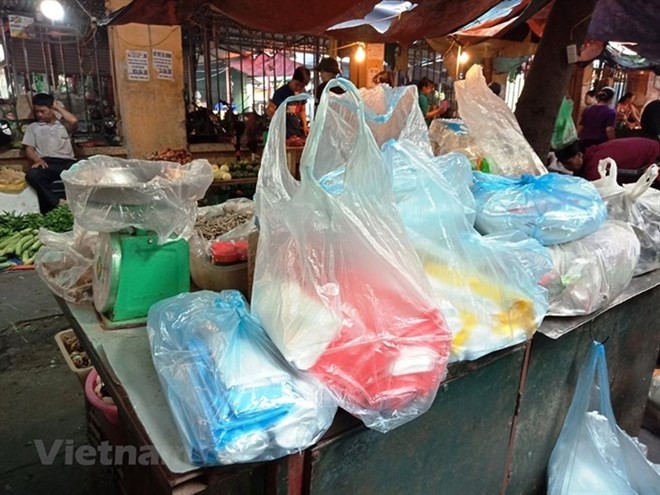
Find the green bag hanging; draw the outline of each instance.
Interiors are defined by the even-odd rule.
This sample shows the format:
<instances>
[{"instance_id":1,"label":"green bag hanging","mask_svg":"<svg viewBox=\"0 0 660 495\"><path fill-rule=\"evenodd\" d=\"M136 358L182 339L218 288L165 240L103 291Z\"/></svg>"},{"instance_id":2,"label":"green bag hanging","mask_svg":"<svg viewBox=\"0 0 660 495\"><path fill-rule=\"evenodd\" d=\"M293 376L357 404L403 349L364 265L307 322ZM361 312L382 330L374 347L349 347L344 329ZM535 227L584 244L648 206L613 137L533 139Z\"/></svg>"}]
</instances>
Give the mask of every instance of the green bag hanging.
<instances>
[{"instance_id":1,"label":"green bag hanging","mask_svg":"<svg viewBox=\"0 0 660 495\"><path fill-rule=\"evenodd\" d=\"M561 149L569 145L578 140L577 131L575 124L572 117L573 102L564 97L561 104L555 124L551 142L552 149L557 150Z\"/></svg>"}]
</instances>

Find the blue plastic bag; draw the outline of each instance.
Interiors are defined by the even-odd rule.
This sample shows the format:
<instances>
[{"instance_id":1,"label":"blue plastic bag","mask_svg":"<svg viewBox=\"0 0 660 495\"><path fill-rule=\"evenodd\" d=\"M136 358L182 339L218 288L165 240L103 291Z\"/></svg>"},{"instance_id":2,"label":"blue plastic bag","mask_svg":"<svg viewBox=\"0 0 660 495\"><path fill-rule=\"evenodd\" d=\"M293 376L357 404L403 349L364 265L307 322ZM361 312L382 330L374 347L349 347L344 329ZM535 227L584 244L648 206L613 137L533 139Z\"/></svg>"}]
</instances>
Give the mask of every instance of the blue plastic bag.
<instances>
[{"instance_id":1,"label":"blue plastic bag","mask_svg":"<svg viewBox=\"0 0 660 495\"><path fill-rule=\"evenodd\" d=\"M474 172L472 189L477 206L476 228L484 234L493 234L511 231L518 231L536 239L544 245L554 245L579 239L596 231L607 218L607 209L596 188L589 182L582 178L551 173L538 177L527 175L516 178Z\"/></svg>"},{"instance_id":2,"label":"blue plastic bag","mask_svg":"<svg viewBox=\"0 0 660 495\"><path fill-rule=\"evenodd\" d=\"M605 351L603 344L594 342L579 375L575 393L559 437L551 455L548 468L548 495L590 494L609 495L660 495L660 472L646 458L639 445L618 426L612 409Z\"/></svg>"},{"instance_id":3,"label":"blue plastic bag","mask_svg":"<svg viewBox=\"0 0 660 495\"><path fill-rule=\"evenodd\" d=\"M210 465L269 460L302 450L317 441L330 425L337 407L318 386L289 367L268 338L257 320L251 314L241 293L232 290L219 293L204 291L179 295L156 304L149 311L147 327L154 365L191 462L198 465Z\"/></svg>"}]
</instances>

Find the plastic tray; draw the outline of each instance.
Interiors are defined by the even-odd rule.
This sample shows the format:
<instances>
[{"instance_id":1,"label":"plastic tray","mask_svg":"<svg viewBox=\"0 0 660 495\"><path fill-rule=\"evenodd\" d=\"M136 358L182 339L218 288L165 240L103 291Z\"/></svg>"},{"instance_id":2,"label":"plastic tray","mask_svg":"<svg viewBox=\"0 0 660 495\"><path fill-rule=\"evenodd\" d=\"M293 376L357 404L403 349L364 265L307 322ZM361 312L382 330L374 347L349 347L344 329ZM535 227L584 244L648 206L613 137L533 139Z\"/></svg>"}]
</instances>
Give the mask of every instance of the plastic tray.
<instances>
[{"instance_id":1,"label":"plastic tray","mask_svg":"<svg viewBox=\"0 0 660 495\"><path fill-rule=\"evenodd\" d=\"M75 336L75 332L71 329L67 329L56 334L54 338L68 366L77 376L83 386L88 375L93 368L91 365L85 368L78 368L74 365L63 341L64 337Z\"/></svg>"}]
</instances>

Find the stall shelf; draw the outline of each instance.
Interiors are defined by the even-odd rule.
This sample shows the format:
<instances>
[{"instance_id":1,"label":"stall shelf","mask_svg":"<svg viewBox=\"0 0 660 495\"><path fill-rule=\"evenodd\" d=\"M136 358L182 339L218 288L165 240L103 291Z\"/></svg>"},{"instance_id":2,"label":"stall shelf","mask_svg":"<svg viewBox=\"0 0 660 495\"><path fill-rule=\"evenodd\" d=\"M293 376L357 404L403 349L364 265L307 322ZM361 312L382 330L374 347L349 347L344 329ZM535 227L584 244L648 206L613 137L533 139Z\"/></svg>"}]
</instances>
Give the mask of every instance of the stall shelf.
<instances>
[{"instance_id":1,"label":"stall shelf","mask_svg":"<svg viewBox=\"0 0 660 495\"><path fill-rule=\"evenodd\" d=\"M525 494L544 493L547 463L574 392L577 376L592 339L606 341L614 410L619 423L629 434L638 435L653 371L660 347L660 270L634 279L626 291L609 307L593 315L573 318L547 318L532 340L473 361L453 364L431 409L421 417L386 434L369 430L341 410L327 434L315 445L300 454L267 463L201 469L189 464L152 364L145 327L109 331L103 330L91 305L74 305L58 301L118 406L125 440L135 445L154 445L163 461L158 465L123 468L128 493L143 493L140 483L148 483L150 493L181 493L327 494L364 493L393 494L461 493L465 495L490 493Z\"/></svg>"}]
</instances>

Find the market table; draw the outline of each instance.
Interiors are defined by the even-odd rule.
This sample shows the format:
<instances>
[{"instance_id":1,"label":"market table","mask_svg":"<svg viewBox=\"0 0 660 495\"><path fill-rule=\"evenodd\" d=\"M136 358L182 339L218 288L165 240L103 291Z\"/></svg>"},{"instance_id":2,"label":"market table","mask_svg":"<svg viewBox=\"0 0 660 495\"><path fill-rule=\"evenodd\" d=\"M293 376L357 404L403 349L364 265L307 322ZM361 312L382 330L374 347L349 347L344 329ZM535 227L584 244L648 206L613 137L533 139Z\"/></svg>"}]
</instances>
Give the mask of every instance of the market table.
<instances>
[{"instance_id":1,"label":"market table","mask_svg":"<svg viewBox=\"0 0 660 495\"><path fill-rule=\"evenodd\" d=\"M421 417L384 435L366 428L342 411L322 440L301 454L270 462L203 469L189 465L151 360L145 327L108 331L102 329L91 305L74 305L58 300L118 406L126 438L136 445L154 445L164 462L155 466L126 468L137 472L132 478L147 484L150 493L222 493L315 494L376 493L380 494L449 493L474 494L497 493L544 493L546 465L573 395L577 375L592 339L605 340L611 383L613 407L620 426L634 436L639 430L652 374L660 347L660 270L634 279L625 292L609 308L582 318L547 318L532 340L473 361L453 364L432 408Z\"/></svg>"}]
</instances>

